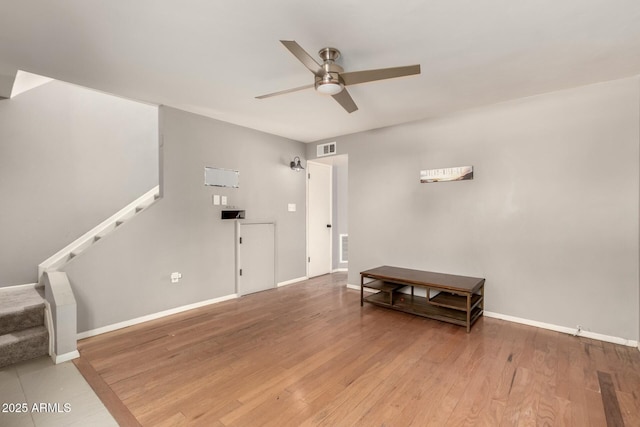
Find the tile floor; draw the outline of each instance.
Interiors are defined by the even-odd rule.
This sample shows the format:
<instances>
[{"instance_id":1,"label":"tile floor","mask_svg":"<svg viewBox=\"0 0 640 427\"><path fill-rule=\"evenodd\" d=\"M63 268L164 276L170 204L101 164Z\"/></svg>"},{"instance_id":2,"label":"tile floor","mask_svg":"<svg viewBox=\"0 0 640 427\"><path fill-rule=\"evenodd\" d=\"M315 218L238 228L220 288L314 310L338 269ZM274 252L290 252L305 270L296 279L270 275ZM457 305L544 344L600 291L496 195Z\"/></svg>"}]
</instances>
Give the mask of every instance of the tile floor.
<instances>
[{"instance_id":1,"label":"tile floor","mask_svg":"<svg viewBox=\"0 0 640 427\"><path fill-rule=\"evenodd\" d=\"M0 369L0 427L27 426L67 426L118 427L116 422L71 361L56 365L47 357L42 357ZM16 413L16 403L21 409L26 407L27 412Z\"/></svg>"}]
</instances>

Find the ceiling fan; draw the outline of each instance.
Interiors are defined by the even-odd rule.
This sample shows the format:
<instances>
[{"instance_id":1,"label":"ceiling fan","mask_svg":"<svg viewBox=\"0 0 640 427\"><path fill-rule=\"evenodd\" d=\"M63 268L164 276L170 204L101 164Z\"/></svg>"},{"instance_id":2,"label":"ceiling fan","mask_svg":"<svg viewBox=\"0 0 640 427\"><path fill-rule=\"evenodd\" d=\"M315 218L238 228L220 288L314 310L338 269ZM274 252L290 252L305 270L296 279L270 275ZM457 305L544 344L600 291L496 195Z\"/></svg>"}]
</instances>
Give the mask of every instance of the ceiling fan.
<instances>
[{"instance_id":1,"label":"ceiling fan","mask_svg":"<svg viewBox=\"0 0 640 427\"><path fill-rule=\"evenodd\" d=\"M324 61L320 65L295 41L280 40L282 44L306 67L315 75L315 83L256 97L258 99L262 99L293 92L314 87L316 91L322 94L330 95L349 113L355 112L358 108L345 87L348 86L373 81L420 74L420 65L414 65L398 67L350 72L344 72L343 68L334 62L340 57L340 53L337 49L330 47L324 48L319 51L319 56Z\"/></svg>"}]
</instances>

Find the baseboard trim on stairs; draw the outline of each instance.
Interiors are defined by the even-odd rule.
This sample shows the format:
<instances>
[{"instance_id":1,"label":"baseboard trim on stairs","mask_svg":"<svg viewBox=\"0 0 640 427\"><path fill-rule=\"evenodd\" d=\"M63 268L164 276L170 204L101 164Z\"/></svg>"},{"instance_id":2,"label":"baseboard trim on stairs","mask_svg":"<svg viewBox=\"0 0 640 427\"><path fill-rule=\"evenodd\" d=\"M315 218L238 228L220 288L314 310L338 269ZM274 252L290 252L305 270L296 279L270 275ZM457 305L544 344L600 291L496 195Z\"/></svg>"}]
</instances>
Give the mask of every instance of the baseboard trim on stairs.
<instances>
[{"instance_id":1,"label":"baseboard trim on stairs","mask_svg":"<svg viewBox=\"0 0 640 427\"><path fill-rule=\"evenodd\" d=\"M28 284L14 285L4 287L0 287L0 291L5 290L10 290L8 289L15 290L30 288L35 288L39 286L39 283L32 283Z\"/></svg>"},{"instance_id":2,"label":"baseboard trim on stairs","mask_svg":"<svg viewBox=\"0 0 640 427\"><path fill-rule=\"evenodd\" d=\"M55 361L54 354L55 332L53 326L53 321L51 307L49 301L44 299L45 308L44 315L44 324L48 332L49 336L49 348L48 353L51 358Z\"/></svg>"},{"instance_id":3,"label":"baseboard trim on stairs","mask_svg":"<svg viewBox=\"0 0 640 427\"><path fill-rule=\"evenodd\" d=\"M59 364L67 361L75 359L80 357L78 350L75 350L75 351L67 353L61 355L57 355L54 353L50 354L52 359L55 364Z\"/></svg>"},{"instance_id":4,"label":"baseboard trim on stairs","mask_svg":"<svg viewBox=\"0 0 640 427\"><path fill-rule=\"evenodd\" d=\"M301 281L308 280L308 277L306 276L302 276L304 277L301 277L285 281L277 283L277 287L280 287L289 285L301 282Z\"/></svg>"},{"instance_id":5,"label":"baseboard trim on stairs","mask_svg":"<svg viewBox=\"0 0 640 427\"><path fill-rule=\"evenodd\" d=\"M77 339L79 340L102 334L146 322L197 308L225 301L238 298L238 294L234 293L229 295L182 306L152 314L113 324L83 332L77 333Z\"/></svg>"}]
</instances>

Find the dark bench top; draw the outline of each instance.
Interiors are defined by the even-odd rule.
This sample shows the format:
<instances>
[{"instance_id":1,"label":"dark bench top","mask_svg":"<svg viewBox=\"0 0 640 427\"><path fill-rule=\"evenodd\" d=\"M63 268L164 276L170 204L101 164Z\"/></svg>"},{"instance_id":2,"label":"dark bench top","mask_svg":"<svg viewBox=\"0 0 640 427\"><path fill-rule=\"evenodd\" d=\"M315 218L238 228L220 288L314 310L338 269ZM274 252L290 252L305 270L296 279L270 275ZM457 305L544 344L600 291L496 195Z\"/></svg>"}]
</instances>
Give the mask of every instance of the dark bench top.
<instances>
[{"instance_id":1,"label":"dark bench top","mask_svg":"<svg viewBox=\"0 0 640 427\"><path fill-rule=\"evenodd\" d=\"M360 272L361 276L393 282L400 282L404 284L429 287L466 293L472 293L478 291L483 285L486 279L472 277L447 274L389 266L383 266Z\"/></svg>"}]
</instances>

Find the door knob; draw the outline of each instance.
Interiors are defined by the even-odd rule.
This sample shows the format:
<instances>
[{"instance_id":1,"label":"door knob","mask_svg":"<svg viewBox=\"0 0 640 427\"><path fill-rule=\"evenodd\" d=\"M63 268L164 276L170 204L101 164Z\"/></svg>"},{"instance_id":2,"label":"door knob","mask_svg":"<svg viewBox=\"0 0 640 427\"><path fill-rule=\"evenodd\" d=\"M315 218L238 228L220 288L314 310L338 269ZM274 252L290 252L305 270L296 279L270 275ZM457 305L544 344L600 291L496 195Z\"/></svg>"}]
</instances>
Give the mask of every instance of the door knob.
<instances>
[{"instance_id":1,"label":"door knob","mask_svg":"<svg viewBox=\"0 0 640 427\"><path fill-rule=\"evenodd\" d=\"M327 224L326 226L327 228L331 228L333 226L331 224Z\"/></svg>"}]
</instances>

